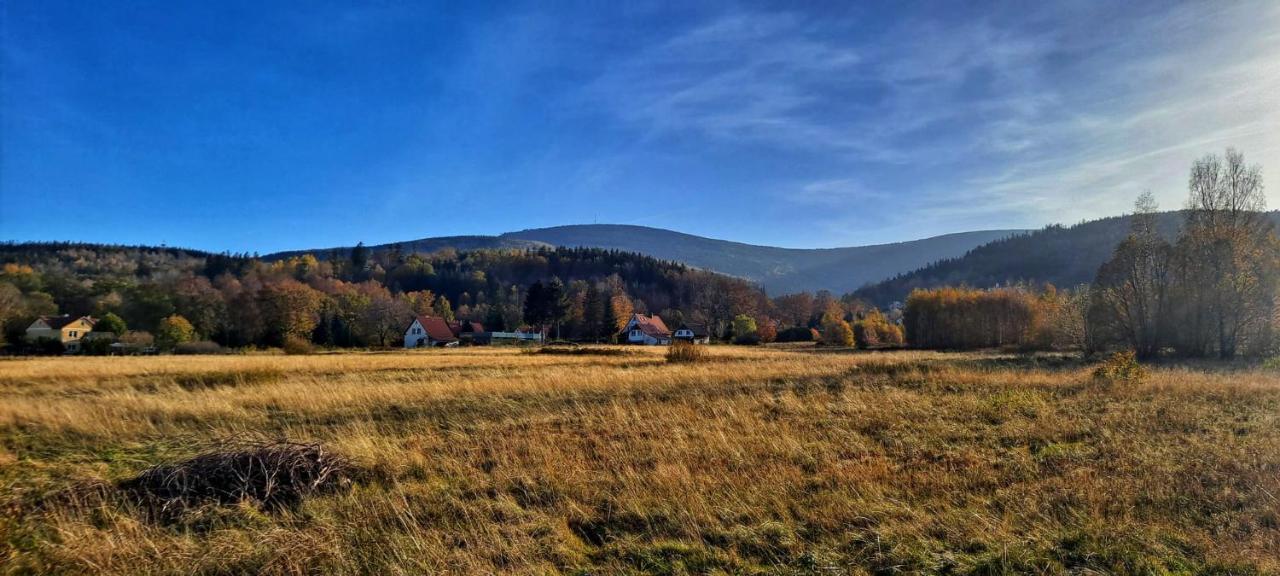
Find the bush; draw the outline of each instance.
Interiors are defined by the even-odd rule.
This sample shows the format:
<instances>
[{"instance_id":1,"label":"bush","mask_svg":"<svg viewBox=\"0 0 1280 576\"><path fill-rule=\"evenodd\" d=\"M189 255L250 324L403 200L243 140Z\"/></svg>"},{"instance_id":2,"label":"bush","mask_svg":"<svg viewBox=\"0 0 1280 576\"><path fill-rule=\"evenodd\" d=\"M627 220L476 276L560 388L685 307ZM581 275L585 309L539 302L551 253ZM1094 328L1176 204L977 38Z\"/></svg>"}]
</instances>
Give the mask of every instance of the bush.
<instances>
[{"instance_id":1,"label":"bush","mask_svg":"<svg viewBox=\"0 0 1280 576\"><path fill-rule=\"evenodd\" d=\"M852 326L857 347L863 349L881 346L900 346L903 342L902 328L891 322L878 310L873 310L857 321Z\"/></svg>"},{"instance_id":2,"label":"bush","mask_svg":"<svg viewBox=\"0 0 1280 576\"><path fill-rule=\"evenodd\" d=\"M302 355L312 353L313 347L310 342L300 337L291 335L285 338L282 348L285 354L292 355Z\"/></svg>"},{"instance_id":3,"label":"bush","mask_svg":"<svg viewBox=\"0 0 1280 576\"><path fill-rule=\"evenodd\" d=\"M65 346L59 339L40 337L32 343L30 349L34 354L45 355L60 355L66 352Z\"/></svg>"},{"instance_id":4,"label":"bush","mask_svg":"<svg viewBox=\"0 0 1280 576\"><path fill-rule=\"evenodd\" d=\"M1135 383L1144 380L1147 376L1147 370L1138 362L1135 351L1116 352L1097 367L1093 373L1093 377L1097 380L1112 382L1130 382Z\"/></svg>"},{"instance_id":5,"label":"bush","mask_svg":"<svg viewBox=\"0 0 1280 576\"><path fill-rule=\"evenodd\" d=\"M178 344L174 350L174 354L221 354L226 351L217 343L210 341L196 341Z\"/></svg>"},{"instance_id":6,"label":"bush","mask_svg":"<svg viewBox=\"0 0 1280 576\"><path fill-rule=\"evenodd\" d=\"M98 336L100 337L87 338L81 339L80 350L83 355L108 355L111 351L111 346L114 338Z\"/></svg>"},{"instance_id":7,"label":"bush","mask_svg":"<svg viewBox=\"0 0 1280 576\"><path fill-rule=\"evenodd\" d=\"M823 319L823 325L822 340L823 344L830 346L836 346L849 347L854 345L855 341L852 329L848 323L842 319L831 317Z\"/></svg>"},{"instance_id":8,"label":"bush","mask_svg":"<svg viewBox=\"0 0 1280 576\"><path fill-rule=\"evenodd\" d=\"M1266 370L1276 371L1280 371L1280 356L1276 356L1268 359L1263 362L1262 368Z\"/></svg>"},{"instance_id":9,"label":"bush","mask_svg":"<svg viewBox=\"0 0 1280 576\"><path fill-rule=\"evenodd\" d=\"M693 363L703 361L706 357L703 350L700 346L686 342L676 342L669 347L666 353L666 359L668 363Z\"/></svg>"},{"instance_id":10,"label":"bush","mask_svg":"<svg viewBox=\"0 0 1280 576\"><path fill-rule=\"evenodd\" d=\"M739 345L757 345L761 343L761 338L758 332L750 332L735 337L733 343Z\"/></svg>"},{"instance_id":11,"label":"bush","mask_svg":"<svg viewBox=\"0 0 1280 576\"><path fill-rule=\"evenodd\" d=\"M778 336L778 332L776 322L769 321L759 324L757 334L761 343L768 343L775 342Z\"/></svg>"},{"instance_id":12,"label":"bush","mask_svg":"<svg viewBox=\"0 0 1280 576\"><path fill-rule=\"evenodd\" d=\"M801 326L796 326L787 328L778 332L776 339L777 342L807 342L814 341L814 331L809 328Z\"/></svg>"}]
</instances>

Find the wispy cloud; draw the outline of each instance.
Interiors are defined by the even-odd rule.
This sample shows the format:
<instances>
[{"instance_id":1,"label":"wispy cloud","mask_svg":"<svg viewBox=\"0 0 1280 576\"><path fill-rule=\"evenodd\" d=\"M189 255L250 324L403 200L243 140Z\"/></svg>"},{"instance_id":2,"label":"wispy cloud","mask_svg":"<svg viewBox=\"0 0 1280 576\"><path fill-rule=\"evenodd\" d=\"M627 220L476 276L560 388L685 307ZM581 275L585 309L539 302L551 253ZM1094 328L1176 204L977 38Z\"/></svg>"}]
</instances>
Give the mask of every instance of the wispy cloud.
<instances>
[{"instance_id":1,"label":"wispy cloud","mask_svg":"<svg viewBox=\"0 0 1280 576\"><path fill-rule=\"evenodd\" d=\"M1185 3L1152 13L1106 5L1047 6L1032 14L984 14L962 19L904 18L882 31L859 26L855 20L789 13L733 12L659 42L599 76L586 90L591 99L652 142L696 138L716 147L752 146L811 157L812 177L784 178L773 182L771 196L801 206L822 206L821 224L830 228L887 229L910 222L924 233L968 226L1033 226L1050 222L1067 222L1123 212L1138 192L1152 188L1170 209L1180 204L1189 160L1234 145L1276 174L1280 161L1280 6L1264 1L1226 4ZM866 209L877 202L893 208Z\"/></svg>"}]
</instances>

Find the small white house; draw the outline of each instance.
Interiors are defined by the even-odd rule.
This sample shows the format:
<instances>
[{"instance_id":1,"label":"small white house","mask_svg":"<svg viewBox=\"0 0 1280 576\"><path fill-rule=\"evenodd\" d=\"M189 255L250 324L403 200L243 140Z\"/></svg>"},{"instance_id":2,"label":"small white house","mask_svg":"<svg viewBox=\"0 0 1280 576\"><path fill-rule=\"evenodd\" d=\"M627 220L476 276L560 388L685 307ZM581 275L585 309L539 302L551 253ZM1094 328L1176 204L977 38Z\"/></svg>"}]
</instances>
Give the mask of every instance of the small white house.
<instances>
[{"instance_id":1,"label":"small white house","mask_svg":"<svg viewBox=\"0 0 1280 576\"><path fill-rule=\"evenodd\" d=\"M432 316L417 316L404 331L404 348L430 347L456 345L458 339L443 318Z\"/></svg>"},{"instance_id":2,"label":"small white house","mask_svg":"<svg viewBox=\"0 0 1280 576\"><path fill-rule=\"evenodd\" d=\"M701 324L685 323L680 326L673 334L673 339L680 340L697 344L708 344L710 341L710 333L706 326Z\"/></svg>"},{"instance_id":3,"label":"small white house","mask_svg":"<svg viewBox=\"0 0 1280 576\"><path fill-rule=\"evenodd\" d=\"M626 342L633 344L652 345L665 345L671 343L672 334L660 317L656 316L651 316L635 313L631 318L620 333L621 339Z\"/></svg>"}]
</instances>

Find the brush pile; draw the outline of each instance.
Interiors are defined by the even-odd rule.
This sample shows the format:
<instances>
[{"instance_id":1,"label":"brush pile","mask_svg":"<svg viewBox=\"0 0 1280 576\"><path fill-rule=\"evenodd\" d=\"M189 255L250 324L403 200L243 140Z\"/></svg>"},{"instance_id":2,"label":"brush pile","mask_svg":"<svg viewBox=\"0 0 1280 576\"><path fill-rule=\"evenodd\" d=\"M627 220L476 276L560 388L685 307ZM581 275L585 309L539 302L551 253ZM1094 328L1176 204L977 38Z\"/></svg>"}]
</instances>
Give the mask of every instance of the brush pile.
<instances>
[{"instance_id":1,"label":"brush pile","mask_svg":"<svg viewBox=\"0 0 1280 576\"><path fill-rule=\"evenodd\" d=\"M226 442L214 449L184 461L149 468L136 477L122 482L119 487L137 502L164 515L179 514L188 509L211 504L224 505L246 502L264 510L275 510L297 506L306 496L332 490L350 483L354 468L346 459L327 450L321 444L255 440Z\"/></svg>"}]
</instances>

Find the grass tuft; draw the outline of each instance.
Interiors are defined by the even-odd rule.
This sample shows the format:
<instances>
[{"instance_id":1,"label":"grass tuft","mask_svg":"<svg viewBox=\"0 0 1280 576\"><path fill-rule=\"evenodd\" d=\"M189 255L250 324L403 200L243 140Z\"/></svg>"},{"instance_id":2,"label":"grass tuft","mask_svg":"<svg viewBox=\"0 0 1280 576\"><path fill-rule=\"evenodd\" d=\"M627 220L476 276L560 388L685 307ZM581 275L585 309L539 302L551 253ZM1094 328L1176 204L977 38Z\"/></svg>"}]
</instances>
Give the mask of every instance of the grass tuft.
<instances>
[{"instance_id":1,"label":"grass tuft","mask_svg":"<svg viewBox=\"0 0 1280 576\"><path fill-rule=\"evenodd\" d=\"M1133 351L1126 351L1113 354L1093 370L1093 377L1097 380L1109 382L1138 383L1144 381L1148 375L1147 369L1139 363Z\"/></svg>"},{"instance_id":2,"label":"grass tuft","mask_svg":"<svg viewBox=\"0 0 1280 576\"><path fill-rule=\"evenodd\" d=\"M706 359L703 349L698 345L687 342L677 341L668 347L666 353L666 360L669 363L682 364L702 362Z\"/></svg>"}]
</instances>

